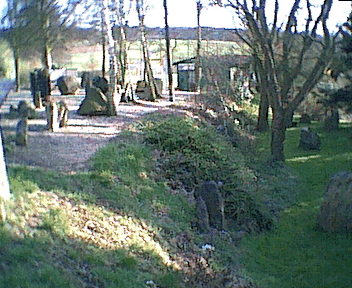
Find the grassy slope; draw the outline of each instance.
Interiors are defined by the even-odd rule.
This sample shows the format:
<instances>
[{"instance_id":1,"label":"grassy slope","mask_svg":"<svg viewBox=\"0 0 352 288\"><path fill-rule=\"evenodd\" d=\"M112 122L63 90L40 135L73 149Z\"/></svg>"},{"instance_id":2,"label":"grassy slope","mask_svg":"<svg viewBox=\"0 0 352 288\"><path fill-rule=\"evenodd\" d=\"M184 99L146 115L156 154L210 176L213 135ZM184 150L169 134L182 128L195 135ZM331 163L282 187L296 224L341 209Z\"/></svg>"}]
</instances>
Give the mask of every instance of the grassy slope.
<instances>
[{"instance_id":1,"label":"grassy slope","mask_svg":"<svg viewBox=\"0 0 352 288\"><path fill-rule=\"evenodd\" d=\"M249 251L242 260L245 264L248 272L257 282L261 287L276 288L284 288L303 287L308 288L317 287L321 288L352 287L352 260L351 235L344 234L336 235L330 235L317 229L316 224L317 214L329 177L336 172L346 170L351 170L351 160L352 156L351 147L351 127L344 126L339 131L332 133L319 133L322 139L322 149L318 151L302 151L297 149L300 130L299 128L288 129L285 149L287 164L296 170L300 177L302 185L297 204L281 213L281 219L275 231L255 237L248 237L243 244ZM268 141L270 135L265 135L262 140ZM313 126L313 130L318 130L317 126Z\"/></svg>"},{"instance_id":2,"label":"grassy slope","mask_svg":"<svg viewBox=\"0 0 352 288\"><path fill-rule=\"evenodd\" d=\"M16 196L8 211L8 223L0 227L0 283L6 283L1 287L145 287L146 280L153 280L160 287L179 287L180 279L186 277L190 280L188 287L194 288L200 274L206 279L209 270L222 274L224 265L237 262L238 249L223 235L218 235L215 240L203 238L196 234L183 233L192 230L190 225L194 220L194 208L184 191L167 189L165 183L154 181L150 164L159 156L126 134L128 145L123 143L111 145L101 150L94 159L95 170L89 173L65 175L48 171L14 166L10 167L11 184ZM297 204L280 213L281 220L274 231L258 236L247 237L243 243L244 256L242 260L246 268L240 282L251 277L262 287L276 288L297 287L351 287L351 235L329 235L316 229L316 217L327 180L332 173L342 170L350 170L351 148L350 127L331 134L320 133L323 141L322 150L306 152L298 150L299 127L288 130L286 145L287 163L300 174L302 185ZM211 255L200 248L209 241L215 242L216 252ZM261 153L264 158L268 148L268 135L263 135ZM203 287L221 287L222 284L213 283ZM179 265L184 265L182 275L180 275Z\"/></svg>"},{"instance_id":3,"label":"grassy slope","mask_svg":"<svg viewBox=\"0 0 352 288\"><path fill-rule=\"evenodd\" d=\"M224 287L221 283L225 277L228 284L246 282L241 277L237 278L234 265L238 249L234 244L229 234L217 233L201 236L193 226L195 219L194 206L191 195L182 189L171 189L161 180L155 180L152 163L159 157L130 132L123 136L119 136L120 141L113 142L100 150L92 160L94 170L84 173L62 174L47 170L11 165L9 172L14 199L6 206L7 220L0 227L0 288L15 287L27 288L50 287L107 287L126 288L149 287ZM201 248L206 244L211 244L216 247L214 252ZM146 281L153 281L148 287ZM239 287L253 287L244 285ZM230 267L225 266L232 263Z\"/></svg>"}]
</instances>

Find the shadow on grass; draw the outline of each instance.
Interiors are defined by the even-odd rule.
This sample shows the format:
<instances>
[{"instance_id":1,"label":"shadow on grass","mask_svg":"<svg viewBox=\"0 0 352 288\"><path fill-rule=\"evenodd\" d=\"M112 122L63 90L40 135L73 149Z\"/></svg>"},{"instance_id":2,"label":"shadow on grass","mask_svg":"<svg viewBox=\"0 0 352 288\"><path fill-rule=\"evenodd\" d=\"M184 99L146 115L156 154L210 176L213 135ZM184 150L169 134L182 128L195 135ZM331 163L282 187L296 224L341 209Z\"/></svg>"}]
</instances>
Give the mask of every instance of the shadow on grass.
<instances>
[{"instance_id":1,"label":"shadow on grass","mask_svg":"<svg viewBox=\"0 0 352 288\"><path fill-rule=\"evenodd\" d=\"M166 205L166 199L162 199L156 190L165 188L156 183L142 182L135 174L135 186L123 181L114 174L96 171L71 175L20 166L9 166L12 191L21 191L19 203L25 202L24 207L13 208L16 214L27 215L16 221L23 223L27 222L25 232L11 227L11 219L0 231L0 250L2 263L6 263L0 270L0 282L7 284L3 287L63 287L145 287L146 280L152 280L163 287L178 287L181 280L180 272L166 263L170 257L168 247L164 247L164 243L159 232L163 226L167 231L177 230L167 226L174 221L162 223L156 213ZM38 212L33 212L29 207L26 198L35 199L39 204ZM152 193L143 193L152 188L156 197L152 197ZM71 227L74 223L74 231L66 231L66 226ZM61 212L67 205L71 205L67 212ZM180 205L180 201L174 200L174 205ZM38 196L38 188L44 192ZM35 223L39 217L41 224ZM41 210L46 210L43 217ZM58 201L59 206L52 205ZM32 253L25 253L28 249ZM17 236L13 237L14 232Z\"/></svg>"},{"instance_id":2,"label":"shadow on grass","mask_svg":"<svg viewBox=\"0 0 352 288\"><path fill-rule=\"evenodd\" d=\"M0 227L0 244L1 254L0 277L1 287L42 288L57 288L100 287L146 287L145 283L149 280L165 284L163 279L173 279L165 287L179 287L176 280L180 280L176 271L168 270L156 253L146 251L148 258L153 264L155 268L159 267L159 274L142 267L144 263L140 262L138 256L127 249L104 250L97 246L67 236L60 238L48 231L40 230L34 231L35 235L16 238Z\"/></svg>"},{"instance_id":3,"label":"shadow on grass","mask_svg":"<svg viewBox=\"0 0 352 288\"><path fill-rule=\"evenodd\" d=\"M247 237L243 243L250 253L245 254L242 260L249 275L254 278L260 287L275 288L303 288L320 287L325 288L352 287L352 277L350 273L352 266L351 234L330 234L317 229L317 216L323 196L325 192L325 187L331 175L339 171L351 170L352 146L352 128L348 125L343 125L337 132L327 133L321 131L317 125L311 125L313 131L317 131L321 138L322 142L321 150L305 151L298 149L300 131L300 127L288 129L285 145L286 164L291 167L298 173L302 192L298 196L297 203L280 214L281 219L275 231L255 237ZM263 147L266 151L269 147Z\"/></svg>"}]
</instances>

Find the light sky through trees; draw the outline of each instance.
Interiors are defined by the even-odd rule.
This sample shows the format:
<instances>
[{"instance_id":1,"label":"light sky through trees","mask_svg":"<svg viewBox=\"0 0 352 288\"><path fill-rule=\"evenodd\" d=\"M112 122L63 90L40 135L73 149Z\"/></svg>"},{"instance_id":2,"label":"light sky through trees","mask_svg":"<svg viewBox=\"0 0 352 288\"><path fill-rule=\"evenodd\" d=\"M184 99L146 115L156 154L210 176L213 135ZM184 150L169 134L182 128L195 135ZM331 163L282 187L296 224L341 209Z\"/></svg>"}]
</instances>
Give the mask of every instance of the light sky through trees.
<instances>
[{"instance_id":1,"label":"light sky through trees","mask_svg":"<svg viewBox=\"0 0 352 288\"><path fill-rule=\"evenodd\" d=\"M196 27L197 23L196 10L196 0L168 0L169 14L169 27ZM230 8L208 7L202 10L201 19L201 25L204 26L220 28L234 28L239 22L234 15L234 10ZM339 1L335 0L332 7L329 23L329 28L331 31L336 30L335 26L344 23L347 19L347 17L351 11L351 1ZM162 0L148 0L149 10L146 16L146 25L150 27L163 27L164 23L164 13ZM282 15L283 20L292 6L292 0L280 0L280 15ZM129 22L130 26L138 26L138 18L135 12L130 14ZM6 10L6 0L0 0L0 11L3 11L3 16ZM320 0L311 0L312 4L316 4L320 5L324 1ZM273 6L273 0L267 0L268 5ZM306 2L301 0L303 6ZM207 1L203 1L205 4ZM65 2L65 0L60 1Z\"/></svg>"}]
</instances>

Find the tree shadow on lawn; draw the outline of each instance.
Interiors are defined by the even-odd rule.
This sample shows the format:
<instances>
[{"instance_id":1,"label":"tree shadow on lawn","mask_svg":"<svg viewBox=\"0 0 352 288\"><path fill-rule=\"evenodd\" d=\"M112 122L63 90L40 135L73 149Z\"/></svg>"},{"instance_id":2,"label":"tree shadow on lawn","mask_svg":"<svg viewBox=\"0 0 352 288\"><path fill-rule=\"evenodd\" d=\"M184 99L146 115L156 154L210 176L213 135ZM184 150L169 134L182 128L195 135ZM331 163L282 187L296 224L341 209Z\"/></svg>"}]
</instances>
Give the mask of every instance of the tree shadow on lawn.
<instances>
[{"instance_id":1,"label":"tree shadow on lawn","mask_svg":"<svg viewBox=\"0 0 352 288\"><path fill-rule=\"evenodd\" d=\"M314 130L316 130L321 138L322 145L320 150L314 150L306 151L298 148L299 140L300 128L289 129L287 133L287 140L285 144L286 164L294 169L299 175L301 179L301 183L306 187L304 194L309 198L312 200L318 197L323 197L325 190L325 186L332 174L342 171L351 171L352 149L352 126L345 124L337 131L328 133L321 131L316 125Z\"/></svg>"},{"instance_id":2,"label":"tree shadow on lawn","mask_svg":"<svg viewBox=\"0 0 352 288\"><path fill-rule=\"evenodd\" d=\"M281 219L273 232L245 239L244 245L252 253L247 253L242 260L248 272L257 282L262 287L275 288L324 287L322 288L350 287L352 283L350 272L352 268L352 250L350 244L352 240L352 233L330 234L317 228L317 217L326 185L331 175L337 172L346 170L351 171L352 147L351 135L352 129L349 125L344 125L336 132L327 133L320 130L317 125L313 125L313 130L318 131L322 141L321 150L304 151L298 148L300 131L300 127L288 129L285 145L286 164L294 169L299 175L302 188L295 205L283 211L280 216Z\"/></svg>"},{"instance_id":3,"label":"tree shadow on lawn","mask_svg":"<svg viewBox=\"0 0 352 288\"><path fill-rule=\"evenodd\" d=\"M178 287L178 272L166 266L160 256L152 251L147 251L135 246L130 249L126 248L103 249L97 245L66 235L57 236L51 227L41 228L42 227L32 228L31 235L13 236L12 230L8 231L0 227L0 241L1 257L0 280L3 287L44 288L112 287L146 287L145 282L151 280L156 283L161 283L169 278L169 287ZM141 261L140 253L144 253L143 257L150 262ZM150 268L154 266L154 271Z\"/></svg>"},{"instance_id":4,"label":"tree shadow on lawn","mask_svg":"<svg viewBox=\"0 0 352 288\"><path fill-rule=\"evenodd\" d=\"M23 256L26 264L22 267L17 267L15 259L10 264L8 269L13 274L13 264L19 271L19 281L33 283L32 287L145 287L145 281L152 280L157 283L166 283L167 287L179 287L181 280L180 272L169 258L169 247L165 246L159 231L162 222L156 217L147 218L152 212L151 205L162 204L162 200L158 203L149 199L144 199L135 200L136 196L132 190L114 175L95 172L79 173L72 175L41 169L10 165L9 172L12 189L20 191L29 197L36 197L38 189L49 192L39 192L43 199L39 199L37 203L51 203L58 201L63 204L48 208L49 221L36 225L36 216L27 215L29 219L34 218L35 227L30 228L30 236L22 235L15 242L20 249L15 253L20 253L22 248L27 250L31 247L38 252L34 257L32 252L28 256ZM76 232L68 232L60 226L64 220L76 222ZM9 287L17 287L19 282L6 272L1 283L9 283ZM55 213L68 205L72 211L66 211L66 217L60 212L55 219ZM10 249L4 257L13 258L12 251L18 248L11 248L13 243L7 241ZM43 265L42 274L49 279L36 278L38 271L37 267ZM10 237L6 231L0 231L5 240ZM124 236L131 243L123 243ZM114 234L110 238L102 233ZM55 282L56 277L62 277L60 281ZM80 281L89 286L80 286ZM30 266L28 274L25 267ZM81 217L77 217L75 213L80 213ZM140 231L138 236L134 231ZM143 207L142 203L149 207ZM35 267L32 263L37 263Z\"/></svg>"}]
</instances>

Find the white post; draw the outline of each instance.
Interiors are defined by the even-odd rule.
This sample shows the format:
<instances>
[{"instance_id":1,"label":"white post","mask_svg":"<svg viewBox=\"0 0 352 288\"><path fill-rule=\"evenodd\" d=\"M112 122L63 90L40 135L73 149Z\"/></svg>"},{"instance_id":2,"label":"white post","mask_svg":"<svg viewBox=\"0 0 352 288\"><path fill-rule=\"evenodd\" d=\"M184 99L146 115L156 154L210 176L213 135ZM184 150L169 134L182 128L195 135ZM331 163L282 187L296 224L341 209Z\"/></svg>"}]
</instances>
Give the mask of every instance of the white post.
<instances>
[{"instance_id":1,"label":"white post","mask_svg":"<svg viewBox=\"0 0 352 288\"><path fill-rule=\"evenodd\" d=\"M11 196L8 178L7 175L7 171L4 156L3 150L2 137L1 132L0 134L0 198L4 199L5 200L9 200L10 196Z\"/></svg>"}]
</instances>

